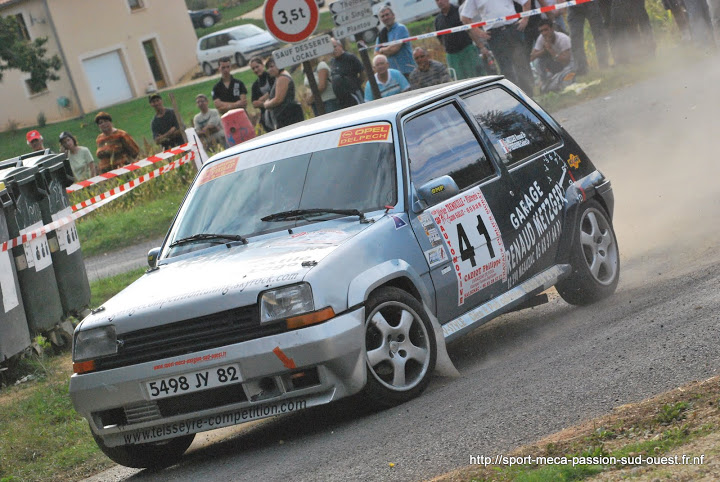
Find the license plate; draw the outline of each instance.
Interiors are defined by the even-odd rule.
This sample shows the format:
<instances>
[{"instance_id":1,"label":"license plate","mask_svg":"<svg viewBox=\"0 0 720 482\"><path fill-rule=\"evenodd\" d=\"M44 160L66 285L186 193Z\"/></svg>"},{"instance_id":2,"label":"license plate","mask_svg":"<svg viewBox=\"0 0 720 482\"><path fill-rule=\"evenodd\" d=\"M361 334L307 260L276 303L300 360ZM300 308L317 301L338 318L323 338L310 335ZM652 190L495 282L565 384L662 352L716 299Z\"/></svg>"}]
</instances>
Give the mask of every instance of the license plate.
<instances>
[{"instance_id":1,"label":"license plate","mask_svg":"<svg viewBox=\"0 0 720 482\"><path fill-rule=\"evenodd\" d=\"M167 377L151 381L146 383L146 387L151 399L157 399L204 390L217 387L241 382L239 366L237 364L233 364L171 377Z\"/></svg>"}]
</instances>

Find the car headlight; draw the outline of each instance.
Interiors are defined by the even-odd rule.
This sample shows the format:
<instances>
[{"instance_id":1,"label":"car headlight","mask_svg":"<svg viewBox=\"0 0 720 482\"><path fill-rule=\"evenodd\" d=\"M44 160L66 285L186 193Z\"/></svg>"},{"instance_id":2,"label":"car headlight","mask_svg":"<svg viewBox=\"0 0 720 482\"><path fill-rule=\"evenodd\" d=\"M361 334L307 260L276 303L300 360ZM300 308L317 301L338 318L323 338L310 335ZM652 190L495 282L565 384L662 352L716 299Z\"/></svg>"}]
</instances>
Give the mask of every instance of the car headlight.
<instances>
[{"instance_id":1,"label":"car headlight","mask_svg":"<svg viewBox=\"0 0 720 482\"><path fill-rule=\"evenodd\" d=\"M80 362L114 354L117 353L117 339L115 326L109 325L103 327L79 331L76 335L73 352L73 362Z\"/></svg>"},{"instance_id":2,"label":"car headlight","mask_svg":"<svg viewBox=\"0 0 720 482\"><path fill-rule=\"evenodd\" d=\"M311 287L307 282L295 285L287 286L263 292L260 297L260 322L262 323L294 317L309 312L314 311L314 306Z\"/></svg>"}]
</instances>

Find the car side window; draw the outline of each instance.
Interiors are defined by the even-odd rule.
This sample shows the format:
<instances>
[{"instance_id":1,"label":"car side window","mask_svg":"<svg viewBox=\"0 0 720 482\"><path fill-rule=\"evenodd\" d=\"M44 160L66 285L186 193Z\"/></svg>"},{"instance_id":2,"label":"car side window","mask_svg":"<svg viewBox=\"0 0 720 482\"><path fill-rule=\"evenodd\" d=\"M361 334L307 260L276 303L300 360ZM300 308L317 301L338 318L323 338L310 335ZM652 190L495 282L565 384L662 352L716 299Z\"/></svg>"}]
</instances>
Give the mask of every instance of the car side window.
<instances>
[{"instance_id":1,"label":"car side window","mask_svg":"<svg viewBox=\"0 0 720 482\"><path fill-rule=\"evenodd\" d=\"M494 88L463 98L468 108L490 140L493 147L505 165L510 166L534 155L558 142L559 138L541 119L511 94L500 88Z\"/></svg>"},{"instance_id":2,"label":"car side window","mask_svg":"<svg viewBox=\"0 0 720 482\"><path fill-rule=\"evenodd\" d=\"M450 103L408 120L404 125L404 132L410 164L411 181L418 187L433 179L445 175L450 175L458 186L462 190L494 174L495 170L485 154L478 140L455 104Z\"/></svg>"},{"instance_id":3,"label":"car side window","mask_svg":"<svg viewBox=\"0 0 720 482\"><path fill-rule=\"evenodd\" d=\"M222 47L228 45L230 39L229 35L225 34L218 36L217 39L218 47Z\"/></svg>"},{"instance_id":4,"label":"car side window","mask_svg":"<svg viewBox=\"0 0 720 482\"><path fill-rule=\"evenodd\" d=\"M203 50L207 50L208 48L208 39L206 38L204 39L202 39L200 43L200 49Z\"/></svg>"}]
</instances>

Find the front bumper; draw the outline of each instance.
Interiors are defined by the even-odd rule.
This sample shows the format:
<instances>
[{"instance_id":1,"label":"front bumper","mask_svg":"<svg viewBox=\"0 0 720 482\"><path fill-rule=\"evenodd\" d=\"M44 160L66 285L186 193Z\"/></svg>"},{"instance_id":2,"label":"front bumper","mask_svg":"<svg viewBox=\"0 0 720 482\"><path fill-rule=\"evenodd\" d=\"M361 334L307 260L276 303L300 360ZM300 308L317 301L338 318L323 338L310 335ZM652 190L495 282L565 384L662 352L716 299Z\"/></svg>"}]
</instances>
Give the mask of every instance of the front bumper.
<instances>
[{"instance_id":1,"label":"front bumper","mask_svg":"<svg viewBox=\"0 0 720 482\"><path fill-rule=\"evenodd\" d=\"M330 402L358 392L365 384L366 368L363 350L364 307L336 317L322 324L284 333L190 354L103 371L71 376L69 392L75 408L89 422L92 430L101 437L107 446L152 442L264 418ZM152 400L145 383L159 378L180 376L201 370L207 370L234 363L240 364L240 383L154 400Z\"/></svg>"}]
</instances>

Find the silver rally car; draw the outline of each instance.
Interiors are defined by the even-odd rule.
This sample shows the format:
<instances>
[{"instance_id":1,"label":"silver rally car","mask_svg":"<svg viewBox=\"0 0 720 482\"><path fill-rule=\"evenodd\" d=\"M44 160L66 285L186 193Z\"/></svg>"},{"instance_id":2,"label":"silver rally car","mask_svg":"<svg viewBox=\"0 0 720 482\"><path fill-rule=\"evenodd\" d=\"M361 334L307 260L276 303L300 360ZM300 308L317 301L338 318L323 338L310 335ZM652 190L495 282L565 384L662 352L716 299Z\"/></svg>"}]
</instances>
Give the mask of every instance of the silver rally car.
<instances>
[{"instance_id":1,"label":"silver rally car","mask_svg":"<svg viewBox=\"0 0 720 482\"><path fill-rule=\"evenodd\" d=\"M178 460L197 433L324 404L359 392L377 406L393 406L421 394L435 369L453 370L445 345L502 313L537 304L542 292L553 286L568 303L585 305L613 294L619 278L619 252L612 226L613 198L611 185L562 127L514 85L500 77L486 77L398 95L317 118L256 138L216 155L205 164L192 185L161 248L149 252L150 269L144 276L85 318L75 331L70 392L76 410L85 417L99 446L114 462L133 467L163 466Z\"/></svg>"}]
</instances>

